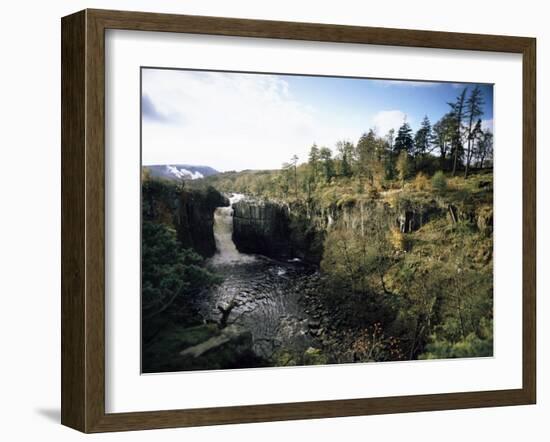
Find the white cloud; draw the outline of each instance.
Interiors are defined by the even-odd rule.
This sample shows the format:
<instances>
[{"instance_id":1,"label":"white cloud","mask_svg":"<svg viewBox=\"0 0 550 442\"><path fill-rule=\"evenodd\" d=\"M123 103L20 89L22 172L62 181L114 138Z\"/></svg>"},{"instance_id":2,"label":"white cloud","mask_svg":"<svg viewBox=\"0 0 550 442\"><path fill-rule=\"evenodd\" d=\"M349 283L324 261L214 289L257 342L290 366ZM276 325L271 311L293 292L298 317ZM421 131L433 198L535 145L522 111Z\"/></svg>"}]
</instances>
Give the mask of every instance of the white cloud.
<instances>
[{"instance_id":1,"label":"white cloud","mask_svg":"<svg viewBox=\"0 0 550 442\"><path fill-rule=\"evenodd\" d=\"M373 123L376 128L378 135L383 136L388 133L389 129L395 129L396 133L407 117L405 113L399 110L387 110L385 111L381 111L374 115L373 119ZM407 121L411 124L410 120Z\"/></svg>"},{"instance_id":2,"label":"white cloud","mask_svg":"<svg viewBox=\"0 0 550 442\"><path fill-rule=\"evenodd\" d=\"M249 168L276 168L295 153L305 159L305 153L313 141L323 137L316 110L297 101L293 98L287 82L276 76L264 75L231 74L184 71L152 70L143 70L143 93L149 97L158 111L179 116L178 121L171 122L143 120L143 164L171 164L180 163L208 165L219 170L239 170Z\"/></svg>"}]
</instances>

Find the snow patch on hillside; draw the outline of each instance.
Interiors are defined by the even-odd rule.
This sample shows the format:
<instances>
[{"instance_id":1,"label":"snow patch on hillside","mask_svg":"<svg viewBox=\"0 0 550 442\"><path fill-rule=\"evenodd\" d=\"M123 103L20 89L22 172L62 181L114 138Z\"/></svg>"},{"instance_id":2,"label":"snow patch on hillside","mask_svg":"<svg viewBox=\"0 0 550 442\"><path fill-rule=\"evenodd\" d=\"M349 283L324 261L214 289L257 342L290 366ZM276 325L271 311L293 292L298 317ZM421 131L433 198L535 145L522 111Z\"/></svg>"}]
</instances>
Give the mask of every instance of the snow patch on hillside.
<instances>
[{"instance_id":1,"label":"snow patch on hillside","mask_svg":"<svg viewBox=\"0 0 550 442\"><path fill-rule=\"evenodd\" d=\"M180 179L193 179L191 180L197 179L204 178L203 174L197 171L198 172L193 172L184 168L182 168L178 169L177 167L168 165L166 167L168 172Z\"/></svg>"}]
</instances>

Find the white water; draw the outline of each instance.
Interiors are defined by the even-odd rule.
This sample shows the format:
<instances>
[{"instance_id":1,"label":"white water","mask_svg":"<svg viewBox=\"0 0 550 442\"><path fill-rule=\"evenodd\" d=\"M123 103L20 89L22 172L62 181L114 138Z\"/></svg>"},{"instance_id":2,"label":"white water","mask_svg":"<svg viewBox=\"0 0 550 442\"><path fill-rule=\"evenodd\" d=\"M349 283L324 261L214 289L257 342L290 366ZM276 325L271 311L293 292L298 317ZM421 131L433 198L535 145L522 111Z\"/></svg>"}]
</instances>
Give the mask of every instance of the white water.
<instances>
[{"instance_id":1,"label":"white water","mask_svg":"<svg viewBox=\"0 0 550 442\"><path fill-rule=\"evenodd\" d=\"M242 194L234 194L229 198L231 206L216 208L214 214L214 234L217 251L216 255L212 259L213 264L224 264L242 262L248 262L253 260L252 255L241 254L237 249L232 239L233 229L233 216L234 210L232 206L235 202L242 200L245 196Z\"/></svg>"}]
</instances>

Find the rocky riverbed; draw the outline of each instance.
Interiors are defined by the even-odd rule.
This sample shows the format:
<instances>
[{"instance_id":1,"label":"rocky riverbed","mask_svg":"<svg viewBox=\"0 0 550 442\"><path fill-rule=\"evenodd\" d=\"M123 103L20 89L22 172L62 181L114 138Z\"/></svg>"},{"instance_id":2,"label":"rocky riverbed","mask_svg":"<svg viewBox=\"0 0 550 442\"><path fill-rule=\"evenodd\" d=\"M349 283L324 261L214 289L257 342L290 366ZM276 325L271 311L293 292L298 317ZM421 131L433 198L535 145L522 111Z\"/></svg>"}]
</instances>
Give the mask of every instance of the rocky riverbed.
<instances>
[{"instance_id":1,"label":"rocky riverbed","mask_svg":"<svg viewBox=\"0 0 550 442\"><path fill-rule=\"evenodd\" d=\"M290 358L296 364L304 363L304 356L308 349L317 350L321 344L318 338L318 320L308 314L303 301L303 294L300 289L300 281L310 278L315 278L316 269L298 262L282 262L256 255L252 260L220 264L215 265L216 272L224 276L224 282L198 300L200 313L205 320L226 326L236 325L252 334L252 346L254 353L268 365L277 365L278 358Z\"/></svg>"}]
</instances>

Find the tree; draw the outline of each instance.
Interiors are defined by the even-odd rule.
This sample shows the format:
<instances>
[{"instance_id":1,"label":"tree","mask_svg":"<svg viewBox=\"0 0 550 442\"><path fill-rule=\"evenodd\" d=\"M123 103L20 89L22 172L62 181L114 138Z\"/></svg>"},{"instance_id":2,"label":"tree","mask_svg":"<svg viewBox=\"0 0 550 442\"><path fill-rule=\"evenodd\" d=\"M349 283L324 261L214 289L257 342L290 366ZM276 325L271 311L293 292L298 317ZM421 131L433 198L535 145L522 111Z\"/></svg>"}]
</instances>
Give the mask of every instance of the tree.
<instances>
[{"instance_id":1,"label":"tree","mask_svg":"<svg viewBox=\"0 0 550 442\"><path fill-rule=\"evenodd\" d=\"M484 114L482 108L484 101L481 89L476 85L472 91L466 102L466 108L465 115L468 120L467 133L467 146L465 170L464 178L468 176L469 169L472 156L472 146L475 138L476 132L480 130L481 120L474 126L474 121Z\"/></svg>"},{"instance_id":2,"label":"tree","mask_svg":"<svg viewBox=\"0 0 550 442\"><path fill-rule=\"evenodd\" d=\"M292 187L293 175L293 167L292 163L288 162L284 162L281 167L281 172L280 176L281 178L279 183L280 191L283 196L288 196L289 191Z\"/></svg>"},{"instance_id":3,"label":"tree","mask_svg":"<svg viewBox=\"0 0 550 442\"><path fill-rule=\"evenodd\" d=\"M337 146L338 155L340 160L340 174L345 177L348 177L352 175L353 158L354 148L353 144L348 141L338 141Z\"/></svg>"},{"instance_id":4,"label":"tree","mask_svg":"<svg viewBox=\"0 0 550 442\"><path fill-rule=\"evenodd\" d=\"M297 192L297 167L298 157L295 153L291 159L291 163L293 167L294 171L294 182L295 198L297 198L298 197Z\"/></svg>"},{"instance_id":5,"label":"tree","mask_svg":"<svg viewBox=\"0 0 550 442\"><path fill-rule=\"evenodd\" d=\"M144 336L152 336L157 331L151 329L159 323L158 317L162 316L165 322L175 308L181 308L187 306L191 296L220 282L220 278L203 267L203 258L191 249L183 249L176 238L176 232L165 224L148 221L144 220L142 226L142 314L144 328ZM156 321L149 321L154 317Z\"/></svg>"},{"instance_id":6,"label":"tree","mask_svg":"<svg viewBox=\"0 0 550 442\"><path fill-rule=\"evenodd\" d=\"M395 154L398 155L403 151L409 154L413 154L414 144L412 134L412 130L409 124L405 120L404 122L398 131L397 137L396 137L393 149Z\"/></svg>"},{"instance_id":7,"label":"tree","mask_svg":"<svg viewBox=\"0 0 550 442\"><path fill-rule=\"evenodd\" d=\"M341 292L348 292L361 295L363 299L371 297L377 292L384 293L385 289L384 278L390 263L390 256L393 251L387 236L388 226L388 218L384 208L376 204L365 204L361 211L352 214L348 217L339 219L327 234L321 267L323 271L334 278L334 283L340 286Z\"/></svg>"},{"instance_id":8,"label":"tree","mask_svg":"<svg viewBox=\"0 0 550 442\"><path fill-rule=\"evenodd\" d=\"M388 148L391 152L393 150L393 146L395 139L395 128L394 130L393 128L389 130L386 136L387 146L388 144Z\"/></svg>"},{"instance_id":9,"label":"tree","mask_svg":"<svg viewBox=\"0 0 550 442\"><path fill-rule=\"evenodd\" d=\"M393 128L389 130L384 139L384 150L385 148L384 162L385 174L387 179L393 179L395 175L395 161L393 149L394 145L395 137L395 131Z\"/></svg>"},{"instance_id":10,"label":"tree","mask_svg":"<svg viewBox=\"0 0 550 442\"><path fill-rule=\"evenodd\" d=\"M467 88L464 88L454 103L448 103L451 109L455 119L455 124L454 128L455 132L452 141L452 147L453 165L452 176L456 174L458 163L463 153L462 136L462 121L464 117L464 107Z\"/></svg>"},{"instance_id":11,"label":"tree","mask_svg":"<svg viewBox=\"0 0 550 442\"><path fill-rule=\"evenodd\" d=\"M319 157L322 164L325 180L328 183L334 175L334 165L332 157L332 151L326 147L322 147L319 152Z\"/></svg>"},{"instance_id":12,"label":"tree","mask_svg":"<svg viewBox=\"0 0 550 442\"><path fill-rule=\"evenodd\" d=\"M294 188L294 195L297 199L297 163L298 159L297 155L293 155L290 161L283 163L281 172L283 179L283 185L282 189L284 195L286 189L287 193L291 187Z\"/></svg>"},{"instance_id":13,"label":"tree","mask_svg":"<svg viewBox=\"0 0 550 442\"><path fill-rule=\"evenodd\" d=\"M313 182L315 182L317 178L318 171L320 158L320 151L315 142L310 149L308 159L308 163L310 171L310 177Z\"/></svg>"},{"instance_id":14,"label":"tree","mask_svg":"<svg viewBox=\"0 0 550 442\"><path fill-rule=\"evenodd\" d=\"M430 148L432 141L432 128L429 119L426 114L423 119L419 128L415 135L414 144L414 153L415 157L421 156L428 152Z\"/></svg>"},{"instance_id":15,"label":"tree","mask_svg":"<svg viewBox=\"0 0 550 442\"><path fill-rule=\"evenodd\" d=\"M466 158L465 177L466 179L469 169L470 165L474 156L478 155L479 143L480 138L482 133L481 124L481 118L477 122L471 131L468 137L468 148L466 154Z\"/></svg>"},{"instance_id":16,"label":"tree","mask_svg":"<svg viewBox=\"0 0 550 442\"><path fill-rule=\"evenodd\" d=\"M492 160L493 150L493 135L491 131L487 130L482 132L479 138L478 145L478 151L479 166L482 170L486 160Z\"/></svg>"},{"instance_id":17,"label":"tree","mask_svg":"<svg viewBox=\"0 0 550 442\"><path fill-rule=\"evenodd\" d=\"M357 164L357 170L360 178L366 177L372 186L374 183L374 178L378 171L380 162L378 156L379 152L379 142L373 129L370 129L368 133L364 133L360 138L357 144L356 150Z\"/></svg>"},{"instance_id":18,"label":"tree","mask_svg":"<svg viewBox=\"0 0 550 442\"><path fill-rule=\"evenodd\" d=\"M456 118L452 112L449 112L442 117L433 127L432 132L433 136L432 141L436 148L439 149L440 159L440 168L445 169L447 154L450 152L456 132Z\"/></svg>"},{"instance_id":19,"label":"tree","mask_svg":"<svg viewBox=\"0 0 550 442\"><path fill-rule=\"evenodd\" d=\"M401 150L397 159L396 166L399 175L399 179L400 179L402 183L409 177L410 173L410 168L411 168L410 164L409 155L406 150Z\"/></svg>"}]
</instances>

